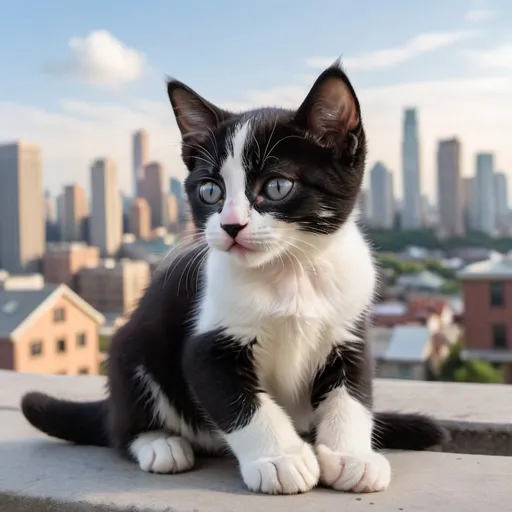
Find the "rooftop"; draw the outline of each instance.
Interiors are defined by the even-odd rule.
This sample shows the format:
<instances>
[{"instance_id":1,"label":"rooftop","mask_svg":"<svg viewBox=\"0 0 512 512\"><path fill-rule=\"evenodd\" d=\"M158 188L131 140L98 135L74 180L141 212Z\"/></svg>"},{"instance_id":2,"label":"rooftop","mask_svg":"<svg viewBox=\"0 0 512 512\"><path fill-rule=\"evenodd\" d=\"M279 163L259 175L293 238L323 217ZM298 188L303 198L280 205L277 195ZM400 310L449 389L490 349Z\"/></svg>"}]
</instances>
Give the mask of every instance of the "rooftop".
<instances>
[{"instance_id":1,"label":"rooftop","mask_svg":"<svg viewBox=\"0 0 512 512\"><path fill-rule=\"evenodd\" d=\"M487 260L471 264L462 269L458 274L459 279L487 279L491 278L512 279L512 255L510 254L504 255L497 253Z\"/></svg>"},{"instance_id":2,"label":"rooftop","mask_svg":"<svg viewBox=\"0 0 512 512\"><path fill-rule=\"evenodd\" d=\"M0 510L42 512L110 510L139 511L224 511L266 512L292 509L296 512L316 510L374 510L378 511L451 512L459 509L468 512L480 512L485 509L502 511L510 509L510 475L512 471L512 413L511 388L506 386L376 380L376 409L418 411L434 414L449 427L453 439L439 452L389 452L394 475L390 490L375 494L345 494L323 489L297 496L267 496L246 492L233 460L200 459L196 469L180 475L156 475L143 473L132 463L121 459L110 449L72 446L46 437L33 429L24 419L18 409L20 397L27 390L37 389L68 398L83 400L99 398L104 394L104 379L100 377L43 376L0 371Z\"/></svg>"},{"instance_id":3,"label":"rooftop","mask_svg":"<svg viewBox=\"0 0 512 512\"><path fill-rule=\"evenodd\" d=\"M431 339L432 335L428 327L407 325L394 327L387 351L380 359L391 361L412 362L420 362L424 361L428 341Z\"/></svg>"}]
</instances>

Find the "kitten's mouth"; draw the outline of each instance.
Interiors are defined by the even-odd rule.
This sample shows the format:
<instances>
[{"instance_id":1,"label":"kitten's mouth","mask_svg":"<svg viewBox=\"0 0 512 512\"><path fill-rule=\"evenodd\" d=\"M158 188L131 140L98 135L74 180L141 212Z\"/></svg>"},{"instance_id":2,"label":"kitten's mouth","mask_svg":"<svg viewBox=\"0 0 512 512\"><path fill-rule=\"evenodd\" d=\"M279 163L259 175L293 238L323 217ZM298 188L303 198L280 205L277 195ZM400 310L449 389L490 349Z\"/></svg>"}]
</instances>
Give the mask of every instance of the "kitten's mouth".
<instances>
[{"instance_id":1,"label":"kitten's mouth","mask_svg":"<svg viewBox=\"0 0 512 512\"><path fill-rule=\"evenodd\" d=\"M227 252L233 252L240 255L245 255L249 253L254 252L254 249L246 246L236 241L233 241L232 245L228 248Z\"/></svg>"}]
</instances>

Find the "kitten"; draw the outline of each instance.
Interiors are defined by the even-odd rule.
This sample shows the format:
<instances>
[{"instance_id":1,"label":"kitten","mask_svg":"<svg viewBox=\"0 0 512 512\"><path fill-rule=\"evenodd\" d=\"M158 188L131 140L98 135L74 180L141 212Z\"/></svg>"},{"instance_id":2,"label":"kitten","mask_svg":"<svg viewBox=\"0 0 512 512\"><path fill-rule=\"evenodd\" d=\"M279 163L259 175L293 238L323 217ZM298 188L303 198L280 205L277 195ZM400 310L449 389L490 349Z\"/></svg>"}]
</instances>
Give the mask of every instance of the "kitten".
<instances>
[{"instance_id":1,"label":"kitten","mask_svg":"<svg viewBox=\"0 0 512 512\"><path fill-rule=\"evenodd\" d=\"M356 204L364 173L366 142L357 96L338 62L321 74L297 111L266 108L235 114L217 107L177 80L168 81L168 93L183 139L182 156L189 171L185 186L199 238L175 257L166 272L158 272L128 322L115 333L109 355L108 372L109 396L104 400L84 404L60 400L38 393L28 393L22 400L22 411L30 423L51 436L80 444L111 446L134 459L145 472L176 473L192 469L196 453L216 454L228 450L237 458L243 480L250 490L273 494L290 494L308 491L319 483L340 491L368 492L384 490L390 483L390 463L376 448L424 449L444 441L444 429L424 416L372 412L371 356L364 337L368 311L374 294L376 271L370 248L358 227Z\"/></svg>"}]
</instances>

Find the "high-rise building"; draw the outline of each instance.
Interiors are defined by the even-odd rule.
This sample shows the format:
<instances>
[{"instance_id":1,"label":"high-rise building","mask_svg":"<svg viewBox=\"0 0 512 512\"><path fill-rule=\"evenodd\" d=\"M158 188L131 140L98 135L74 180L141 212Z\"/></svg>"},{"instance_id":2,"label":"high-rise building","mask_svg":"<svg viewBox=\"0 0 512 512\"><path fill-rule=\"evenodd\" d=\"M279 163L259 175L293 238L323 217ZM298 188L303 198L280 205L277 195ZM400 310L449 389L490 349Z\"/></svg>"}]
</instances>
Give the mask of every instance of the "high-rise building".
<instances>
[{"instance_id":1,"label":"high-rise building","mask_svg":"<svg viewBox=\"0 0 512 512\"><path fill-rule=\"evenodd\" d=\"M402 229L416 229L422 227L421 188L420 163L420 148L418 128L417 113L416 109L412 108L407 108L404 113L403 128L402 155L403 179L403 196Z\"/></svg>"},{"instance_id":2,"label":"high-rise building","mask_svg":"<svg viewBox=\"0 0 512 512\"><path fill-rule=\"evenodd\" d=\"M51 224L55 224L57 220L56 203L54 198L49 191L45 191L45 196L44 202L45 208L45 219L47 223Z\"/></svg>"},{"instance_id":3,"label":"high-rise building","mask_svg":"<svg viewBox=\"0 0 512 512\"><path fill-rule=\"evenodd\" d=\"M508 183L507 176L502 172L497 172L494 176L495 199L496 209L496 222L499 231L505 234L509 231L509 211L508 188Z\"/></svg>"},{"instance_id":4,"label":"high-rise building","mask_svg":"<svg viewBox=\"0 0 512 512\"><path fill-rule=\"evenodd\" d=\"M142 196L147 200L151 211L151 223L153 229L164 225L164 210L163 206L164 190L164 171L162 165L157 162L151 162L150 164L146 165Z\"/></svg>"},{"instance_id":5,"label":"high-rise building","mask_svg":"<svg viewBox=\"0 0 512 512\"><path fill-rule=\"evenodd\" d=\"M174 177L170 177L170 190L171 194L175 196L177 200L178 208L178 219L180 223L186 222L187 219L186 202L183 191L183 187L181 181Z\"/></svg>"},{"instance_id":6,"label":"high-rise building","mask_svg":"<svg viewBox=\"0 0 512 512\"><path fill-rule=\"evenodd\" d=\"M133 138L133 168L134 190L134 196L142 196L141 187L144 178L144 169L148 162L149 158L149 137L148 132L142 129L134 133Z\"/></svg>"},{"instance_id":7,"label":"high-rise building","mask_svg":"<svg viewBox=\"0 0 512 512\"><path fill-rule=\"evenodd\" d=\"M99 247L102 256L114 256L118 251L121 243L122 233L122 210L118 184L117 170L116 166L112 160L108 158L95 160L91 168L91 181L92 205L90 219L90 241L92 245Z\"/></svg>"},{"instance_id":8,"label":"high-rise building","mask_svg":"<svg viewBox=\"0 0 512 512\"><path fill-rule=\"evenodd\" d=\"M40 149L37 145L24 142L0 145L0 267L11 273L21 273L38 271L44 251L45 241L45 216L44 193L42 181L42 159Z\"/></svg>"},{"instance_id":9,"label":"high-rise building","mask_svg":"<svg viewBox=\"0 0 512 512\"><path fill-rule=\"evenodd\" d=\"M461 145L458 139L453 138L439 141L437 156L437 174L438 196L439 220L439 229L440 235L446 237L461 236L464 232L463 209L463 200L461 176Z\"/></svg>"},{"instance_id":10,"label":"high-rise building","mask_svg":"<svg viewBox=\"0 0 512 512\"><path fill-rule=\"evenodd\" d=\"M134 234L137 238L144 239L149 238L151 231L151 211L146 199L138 197L133 199L131 204L130 221L130 232Z\"/></svg>"},{"instance_id":11,"label":"high-rise building","mask_svg":"<svg viewBox=\"0 0 512 512\"><path fill-rule=\"evenodd\" d=\"M491 153L479 153L476 157L476 181L477 203L478 219L477 226L478 230L489 235L494 235L496 230L496 213L494 171L494 155Z\"/></svg>"},{"instance_id":12,"label":"high-rise building","mask_svg":"<svg viewBox=\"0 0 512 512\"><path fill-rule=\"evenodd\" d=\"M463 208L466 227L471 230L478 230L478 203L477 198L476 177L464 177L462 180Z\"/></svg>"},{"instance_id":13,"label":"high-rise building","mask_svg":"<svg viewBox=\"0 0 512 512\"><path fill-rule=\"evenodd\" d=\"M175 230L177 228L179 219L178 217L179 213L178 208L178 201L176 197L172 194L166 194L164 197L164 224L166 228Z\"/></svg>"},{"instance_id":14,"label":"high-rise building","mask_svg":"<svg viewBox=\"0 0 512 512\"><path fill-rule=\"evenodd\" d=\"M68 242L84 240L85 233L84 228L85 220L88 214L88 205L85 190L77 184L74 184L64 187L64 208L63 227L61 235L61 239Z\"/></svg>"},{"instance_id":15,"label":"high-rise building","mask_svg":"<svg viewBox=\"0 0 512 512\"><path fill-rule=\"evenodd\" d=\"M381 162L377 162L373 167L370 172L371 204L371 226L387 229L393 228L395 214L394 207L395 202L393 188L393 178L392 174Z\"/></svg>"}]
</instances>

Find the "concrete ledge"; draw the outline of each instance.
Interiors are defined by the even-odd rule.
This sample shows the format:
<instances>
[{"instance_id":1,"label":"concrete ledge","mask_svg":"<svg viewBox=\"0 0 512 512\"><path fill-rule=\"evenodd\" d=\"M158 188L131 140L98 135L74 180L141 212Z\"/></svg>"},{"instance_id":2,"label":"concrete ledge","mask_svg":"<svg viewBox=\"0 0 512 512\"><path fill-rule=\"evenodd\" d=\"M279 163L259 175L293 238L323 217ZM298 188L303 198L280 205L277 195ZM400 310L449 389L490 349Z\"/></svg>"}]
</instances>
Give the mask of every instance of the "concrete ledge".
<instances>
[{"instance_id":1,"label":"concrete ledge","mask_svg":"<svg viewBox=\"0 0 512 512\"><path fill-rule=\"evenodd\" d=\"M394 452L389 454L394 473L391 489L383 493L367 495L344 494L322 489L298 496L289 497L257 495L246 491L233 460L199 459L193 471L179 475L151 475L143 473L132 463L122 459L109 449L73 446L44 437L26 423L18 409L20 396L27 390L36 389L83 400L102 397L104 388L104 379L100 377L78 377L42 376L0 372L0 512L36 511L43 512L108 510L203 511L241 511L254 512L292 509L296 512L316 510L358 510L362 507L383 511L452 512L459 509L469 512L490 508L502 511L510 509L512 457L425 452L414 453ZM512 420L512 387L502 386L445 384L397 381L376 381L377 408L431 413L447 422L460 437L453 442L462 450L472 451L474 441L486 437L510 435ZM502 440L492 445L499 446Z\"/></svg>"}]
</instances>

